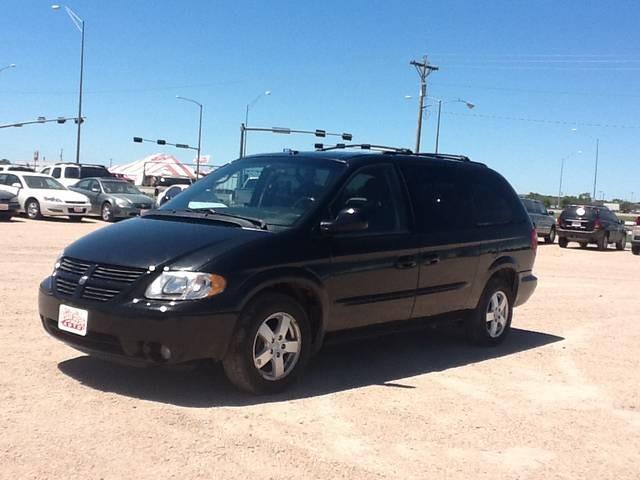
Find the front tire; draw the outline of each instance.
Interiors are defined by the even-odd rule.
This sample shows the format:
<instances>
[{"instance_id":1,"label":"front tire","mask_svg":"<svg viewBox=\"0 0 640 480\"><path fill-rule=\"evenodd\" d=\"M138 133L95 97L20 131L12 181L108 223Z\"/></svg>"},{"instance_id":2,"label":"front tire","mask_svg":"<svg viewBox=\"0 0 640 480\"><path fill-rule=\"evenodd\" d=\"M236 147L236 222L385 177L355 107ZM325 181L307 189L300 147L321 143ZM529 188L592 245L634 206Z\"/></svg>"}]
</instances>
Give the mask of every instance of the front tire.
<instances>
[{"instance_id":1,"label":"front tire","mask_svg":"<svg viewBox=\"0 0 640 480\"><path fill-rule=\"evenodd\" d=\"M245 391L256 394L271 394L284 390L301 376L311 354L311 330L307 312L299 303L290 297L280 294L274 293L260 296L249 304L240 315L239 327L222 362L226 376L235 386Z\"/></svg>"},{"instance_id":2,"label":"front tire","mask_svg":"<svg viewBox=\"0 0 640 480\"><path fill-rule=\"evenodd\" d=\"M632 253L635 255L640 255L640 245L633 245L632 248Z\"/></svg>"},{"instance_id":3,"label":"front tire","mask_svg":"<svg viewBox=\"0 0 640 480\"><path fill-rule=\"evenodd\" d=\"M579 245L581 249L583 249L587 248L588 243L586 242L580 242Z\"/></svg>"},{"instance_id":4,"label":"front tire","mask_svg":"<svg viewBox=\"0 0 640 480\"><path fill-rule=\"evenodd\" d=\"M471 342L479 345L494 346L500 344L509 333L513 312L513 294L512 287L504 280L500 278L492 278L488 283L475 310L468 315L466 328L468 337Z\"/></svg>"},{"instance_id":5,"label":"front tire","mask_svg":"<svg viewBox=\"0 0 640 480\"><path fill-rule=\"evenodd\" d=\"M102 205L101 210L101 217L103 221L108 222L113 222L114 220L114 216L113 209L112 205L108 202L106 202Z\"/></svg>"},{"instance_id":6,"label":"front tire","mask_svg":"<svg viewBox=\"0 0 640 480\"><path fill-rule=\"evenodd\" d=\"M567 238L561 237L559 237L558 242L558 246L559 244L560 248L567 248L568 242Z\"/></svg>"},{"instance_id":7,"label":"front tire","mask_svg":"<svg viewBox=\"0 0 640 480\"><path fill-rule=\"evenodd\" d=\"M549 244L553 244L555 240L556 236L556 232L555 227L551 227L550 234L544 237L545 243Z\"/></svg>"},{"instance_id":8,"label":"front tire","mask_svg":"<svg viewBox=\"0 0 640 480\"><path fill-rule=\"evenodd\" d=\"M626 233L619 242L616 242L616 249L620 251L622 251L625 249L626 243Z\"/></svg>"},{"instance_id":9,"label":"front tire","mask_svg":"<svg viewBox=\"0 0 640 480\"><path fill-rule=\"evenodd\" d=\"M39 203L36 199L29 199L26 203L25 208L28 218L33 220L37 220L42 219L42 216Z\"/></svg>"}]
</instances>

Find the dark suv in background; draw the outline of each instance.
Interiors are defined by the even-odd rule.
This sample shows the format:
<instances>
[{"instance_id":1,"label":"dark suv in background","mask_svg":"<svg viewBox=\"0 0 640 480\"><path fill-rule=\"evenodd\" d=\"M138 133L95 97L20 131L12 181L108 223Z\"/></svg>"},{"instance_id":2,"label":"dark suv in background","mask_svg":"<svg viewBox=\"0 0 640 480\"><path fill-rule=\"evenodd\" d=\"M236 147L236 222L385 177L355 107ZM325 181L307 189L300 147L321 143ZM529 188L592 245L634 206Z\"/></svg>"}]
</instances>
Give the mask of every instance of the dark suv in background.
<instances>
[{"instance_id":1,"label":"dark suv in background","mask_svg":"<svg viewBox=\"0 0 640 480\"><path fill-rule=\"evenodd\" d=\"M558 243L561 248L566 248L570 241L578 242L581 248L586 248L588 244L596 244L599 250L607 250L609 243L615 243L617 250L624 250L626 243L626 230L622 221L618 219L616 215L606 207L602 206L578 205L570 205L563 210L558 218L557 225Z\"/></svg>"},{"instance_id":2,"label":"dark suv in background","mask_svg":"<svg viewBox=\"0 0 640 480\"><path fill-rule=\"evenodd\" d=\"M280 391L301 375L311 355L321 347L325 338L346 331L383 324L399 326L421 321L462 320L471 341L491 346L502 342L510 330L513 308L527 301L538 283L532 272L538 237L516 193L500 174L465 157L414 153L396 148L379 153L330 150L249 156L221 167L161 207L139 217L95 231L67 247L39 289L39 311L44 328L55 337L80 350L95 355L146 364L177 363L200 359L220 360L229 379L240 388L257 393Z\"/></svg>"},{"instance_id":3,"label":"dark suv in background","mask_svg":"<svg viewBox=\"0 0 640 480\"><path fill-rule=\"evenodd\" d=\"M556 236L556 222L553 216L553 213L547 210L543 202L537 200L526 198L522 198L521 200L530 217L539 237L543 237L546 243L554 243Z\"/></svg>"}]
</instances>

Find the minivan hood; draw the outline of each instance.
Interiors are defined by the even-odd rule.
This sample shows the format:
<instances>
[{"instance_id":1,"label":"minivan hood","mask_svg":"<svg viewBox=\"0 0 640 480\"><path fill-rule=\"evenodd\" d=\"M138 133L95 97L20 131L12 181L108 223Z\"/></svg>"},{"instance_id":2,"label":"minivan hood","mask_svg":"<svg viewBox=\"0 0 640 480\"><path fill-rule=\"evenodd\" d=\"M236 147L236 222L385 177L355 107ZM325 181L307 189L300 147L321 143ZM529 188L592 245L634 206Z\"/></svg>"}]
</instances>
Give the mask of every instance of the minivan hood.
<instances>
[{"instance_id":1,"label":"minivan hood","mask_svg":"<svg viewBox=\"0 0 640 480\"><path fill-rule=\"evenodd\" d=\"M205 263L229 248L272 234L265 231L244 229L231 226L222 226L211 221L189 220L182 218L163 218L139 217L120 222L100 229L81 238L67 247L64 252L66 256L94 263L142 268L172 263L190 254L194 254L191 267L196 268ZM183 269L190 265L181 265Z\"/></svg>"}]
</instances>

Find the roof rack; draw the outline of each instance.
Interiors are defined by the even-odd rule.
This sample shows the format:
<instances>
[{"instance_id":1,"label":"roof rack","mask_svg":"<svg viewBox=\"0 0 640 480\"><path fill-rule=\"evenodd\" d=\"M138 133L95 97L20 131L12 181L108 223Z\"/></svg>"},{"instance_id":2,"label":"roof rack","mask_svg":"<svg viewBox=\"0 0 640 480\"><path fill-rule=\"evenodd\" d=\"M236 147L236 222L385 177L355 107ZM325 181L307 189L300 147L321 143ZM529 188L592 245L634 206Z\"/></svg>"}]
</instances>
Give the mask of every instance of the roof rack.
<instances>
[{"instance_id":1,"label":"roof rack","mask_svg":"<svg viewBox=\"0 0 640 480\"><path fill-rule=\"evenodd\" d=\"M469 157L462 155L458 155L438 153L415 153L414 155L420 156L424 156L453 160L469 162L471 161Z\"/></svg>"},{"instance_id":2,"label":"roof rack","mask_svg":"<svg viewBox=\"0 0 640 480\"><path fill-rule=\"evenodd\" d=\"M410 149L399 147L394 147L370 144L348 144L340 143L333 146L324 146L324 144L318 143L314 145L316 150L321 151L327 151L339 149L356 148L363 150L372 150L385 152L390 153L395 153L414 154Z\"/></svg>"}]
</instances>

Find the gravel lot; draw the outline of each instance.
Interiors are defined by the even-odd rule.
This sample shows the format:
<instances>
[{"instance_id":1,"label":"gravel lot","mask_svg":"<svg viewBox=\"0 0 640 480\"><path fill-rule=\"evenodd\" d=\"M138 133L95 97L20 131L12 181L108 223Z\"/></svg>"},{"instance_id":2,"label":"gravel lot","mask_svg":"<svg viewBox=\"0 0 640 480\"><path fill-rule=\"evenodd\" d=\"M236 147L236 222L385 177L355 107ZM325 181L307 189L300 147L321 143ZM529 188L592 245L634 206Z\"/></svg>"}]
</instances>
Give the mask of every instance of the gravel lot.
<instances>
[{"instance_id":1,"label":"gravel lot","mask_svg":"<svg viewBox=\"0 0 640 480\"><path fill-rule=\"evenodd\" d=\"M119 367L90 358L45 335L37 315L37 287L66 243L105 225L91 219L75 225L63 220L35 222L20 218L0 225L0 347L0 479L57 478L171 478L278 479L301 478L414 478L455 479L486 478L562 478L625 479L640 478L640 273L640 259L629 252L583 250L540 245L535 271L541 281L533 299L515 312L513 335L498 349L469 348L457 332L433 330L328 347L314 360L305 380L285 396L254 398L236 392L224 379L219 367L189 371Z\"/></svg>"}]
</instances>

